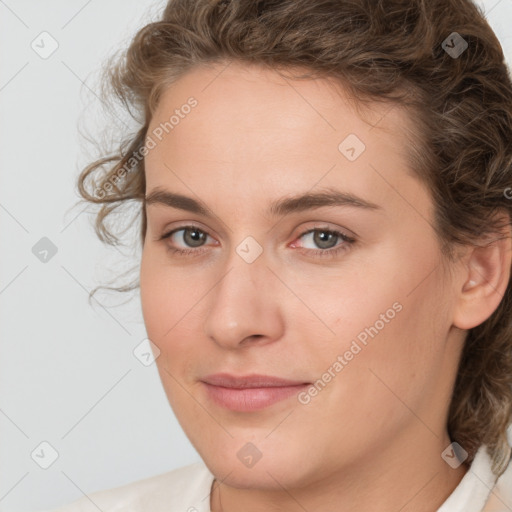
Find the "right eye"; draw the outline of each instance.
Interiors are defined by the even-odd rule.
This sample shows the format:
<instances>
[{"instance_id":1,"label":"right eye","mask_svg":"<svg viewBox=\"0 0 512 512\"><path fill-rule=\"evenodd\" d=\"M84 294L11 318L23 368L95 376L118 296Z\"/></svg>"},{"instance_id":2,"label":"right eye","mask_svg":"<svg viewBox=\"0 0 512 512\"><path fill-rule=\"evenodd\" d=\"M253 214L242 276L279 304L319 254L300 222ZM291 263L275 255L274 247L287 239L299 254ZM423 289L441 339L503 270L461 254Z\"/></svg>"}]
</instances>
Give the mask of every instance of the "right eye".
<instances>
[{"instance_id":1,"label":"right eye","mask_svg":"<svg viewBox=\"0 0 512 512\"><path fill-rule=\"evenodd\" d=\"M171 244L166 244L168 249L172 254L185 255L195 253L201 253L205 251L201 249L203 244L209 236L208 234L197 226L191 225L176 228L162 235L159 240L169 239L174 242ZM185 248L175 247L176 239L180 239L185 244ZM182 231L182 235L176 235Z\"/></svg>"}]
</instances>

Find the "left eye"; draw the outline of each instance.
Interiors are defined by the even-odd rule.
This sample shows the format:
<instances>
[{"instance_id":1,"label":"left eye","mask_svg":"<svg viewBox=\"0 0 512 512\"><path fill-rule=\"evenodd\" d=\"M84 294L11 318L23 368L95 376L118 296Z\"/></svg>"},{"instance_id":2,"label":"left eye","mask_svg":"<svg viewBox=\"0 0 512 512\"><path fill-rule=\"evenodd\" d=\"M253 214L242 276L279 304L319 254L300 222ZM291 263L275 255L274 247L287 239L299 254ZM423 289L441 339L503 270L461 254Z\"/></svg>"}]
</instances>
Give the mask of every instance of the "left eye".
<instances>
[{"instance_id":1,"label":"left eye","mask_svg":"<svg viewBox=\"0 0 512 512\"><path fill-rule=\"evenodd\" d=\"M315 228L306 232L302 234L299 238L309 238L315 245L321 249L327 250L332 248L336 246L336 243L340 238L345 241L351 240L347 236L340 232L332 230Z\"/></svg>"}]
</instances>

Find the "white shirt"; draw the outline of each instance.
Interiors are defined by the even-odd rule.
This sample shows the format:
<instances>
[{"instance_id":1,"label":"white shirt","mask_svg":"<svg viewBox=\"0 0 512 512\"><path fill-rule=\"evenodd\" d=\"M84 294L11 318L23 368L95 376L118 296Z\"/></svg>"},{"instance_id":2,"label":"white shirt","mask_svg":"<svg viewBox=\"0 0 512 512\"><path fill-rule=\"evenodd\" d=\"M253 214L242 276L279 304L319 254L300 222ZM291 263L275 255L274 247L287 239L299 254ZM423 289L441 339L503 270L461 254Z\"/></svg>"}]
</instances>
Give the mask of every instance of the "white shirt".
<instances>
[{"instance_id":1,"label":"white shirt","mask_svg":"<svg viewBox=\"0 0 512 512\"><path fill-rule=\"evenodd\" d=\"M210 492L214 477L202 461L161 474L108 490L96 492L81 498L61 508L46 512L121 512L210 512ZM437 512L503 512L512 511L512 463L497 481L491 470L491 461L486 449L483 445L477 452L471 466L459 484Z\"/></svg>"}]
</instances>

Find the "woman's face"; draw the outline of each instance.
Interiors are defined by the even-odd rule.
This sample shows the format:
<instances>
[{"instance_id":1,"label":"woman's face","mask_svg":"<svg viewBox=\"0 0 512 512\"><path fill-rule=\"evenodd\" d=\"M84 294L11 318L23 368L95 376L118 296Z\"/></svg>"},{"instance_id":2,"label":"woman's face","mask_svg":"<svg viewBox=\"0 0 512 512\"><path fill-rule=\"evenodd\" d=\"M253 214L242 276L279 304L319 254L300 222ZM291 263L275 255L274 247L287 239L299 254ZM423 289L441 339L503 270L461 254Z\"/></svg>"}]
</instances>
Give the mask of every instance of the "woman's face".
<instances>
[{"instance_id":1,"label":"woman's face","mask_svg":"<svg viewBox=\"0 0 512 512\"><path fill-rule=\"evenodd\" d=\"M141 299L148 336L161 352L156 362L168 399L184 431L213 473L235 487L286 488L303 485L349 469L353 475L379 460L394 464L438 459L449 441L445 431L446 415L462 341L462 332L453 327L454 286L443 271L439 246L433 230L433 206L427 189L409 172L405 155L409 143L404 133L413 125L405 112L388 104L377 107L363 120L326 80L287 81L274 72L232 63L229 67L196 68L166 90L153 117L147 138L146 172L147 228L141 266Z\"/></svg>"}]
</instances>

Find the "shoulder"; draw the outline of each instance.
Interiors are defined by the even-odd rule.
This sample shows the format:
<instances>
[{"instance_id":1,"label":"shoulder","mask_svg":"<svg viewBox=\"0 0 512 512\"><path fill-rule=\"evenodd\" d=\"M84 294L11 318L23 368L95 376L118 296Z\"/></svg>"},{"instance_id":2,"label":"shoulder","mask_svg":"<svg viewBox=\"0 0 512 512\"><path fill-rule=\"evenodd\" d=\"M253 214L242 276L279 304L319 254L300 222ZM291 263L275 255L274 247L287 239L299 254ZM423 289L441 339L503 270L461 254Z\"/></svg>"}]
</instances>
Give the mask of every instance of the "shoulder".
<instances>
[{"instance_id":1,"label":"shoulder","mask_svg":"<svg viewBox=\"0 0 512 512\"><path fill-rule=\"evenodd\" d=\"M118 487L89 494L63 507L47 512L96 512L100 509L104 512L134 512L151 510L153 512L209 512L209 494L214 477L202 461L161 474L140 480Z\"/></svg>"}]
</instances>

